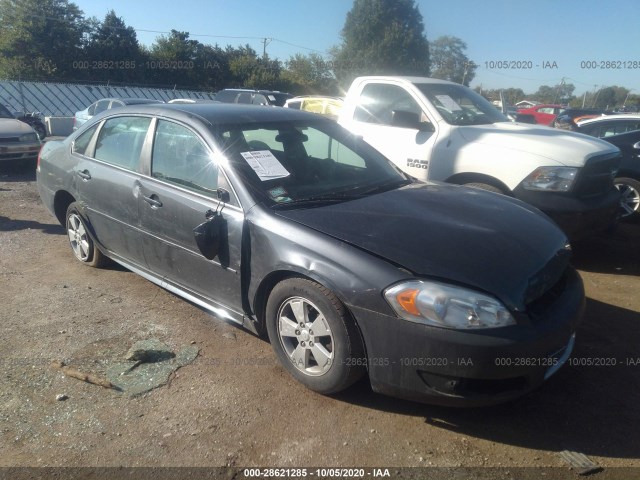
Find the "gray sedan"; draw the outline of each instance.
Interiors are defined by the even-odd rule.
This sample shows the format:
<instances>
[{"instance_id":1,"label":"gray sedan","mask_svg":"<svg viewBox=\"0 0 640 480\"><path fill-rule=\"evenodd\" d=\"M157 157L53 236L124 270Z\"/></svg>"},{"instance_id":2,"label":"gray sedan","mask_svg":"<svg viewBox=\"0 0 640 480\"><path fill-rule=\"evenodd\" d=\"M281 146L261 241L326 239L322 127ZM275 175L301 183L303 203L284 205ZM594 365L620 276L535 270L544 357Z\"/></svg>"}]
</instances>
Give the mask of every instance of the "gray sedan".
<instances>
[{"instance_id":1,"label":"gray sedan","mask_svg":"<svg viewBox=\"0 0 640 480\"><path fill-rule=\"evenodd\" d=\"M40 198L66 228L73 255L83 264L98 267L110 259L221 317L269 338L278 359L294 378L319 393L330 394L343 390L366 374L374 391L405 398L448 405L482 405L508 400L535 388L557 371L570 355L585 299L580 277L568 263L570 254L565 235L540 211L503 195L451 185L419 182L400 171L367 143L326 118L294 110L220 104L126 106L97 116L64 141L46 143L37 172Z\"/></svg>"}]
</instances>

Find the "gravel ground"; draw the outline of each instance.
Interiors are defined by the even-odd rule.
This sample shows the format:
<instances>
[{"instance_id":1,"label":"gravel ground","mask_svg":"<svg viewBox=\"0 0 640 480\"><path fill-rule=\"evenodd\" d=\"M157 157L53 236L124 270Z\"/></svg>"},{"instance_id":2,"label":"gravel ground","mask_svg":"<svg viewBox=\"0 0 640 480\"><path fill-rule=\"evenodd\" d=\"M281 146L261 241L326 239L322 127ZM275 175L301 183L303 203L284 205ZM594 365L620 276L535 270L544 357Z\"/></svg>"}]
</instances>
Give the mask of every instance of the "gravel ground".
<instances>
[{"instance_id":1,"label":"gravel ground","mask_svg":"<svg viewBox=\"0 0 640 480\"><path fill-rule=\"evenodd\" d=\"M623 224L615 233L575 245L574 261L584 280L588 298L585 320L579 331L572 361L540 389L510 404L483 409L457 410L406 402L374 394L365 381L334 397L321 397L298 384L277 364L268 342L225 322L118 266L97 270L75 262L63 230L40 202L32 169L16 169L0 166L0 299L1 310L0 361L0 466L133 467L149 466L410 467L559 467L558 471L571 472L558 453L564 450L580 451L604 469L596 478L610 478L616 467L640 466L640 247L640 224ZM61 360L81 371L103 376L110 365L121 361L133 342L156 337L176 351L189 344L200 348L200 357L174 374L167 385L137 397L70 378L49 364ZM504 478L505 469L496 469L494 478Z\"/></svg>"}]
</instances>

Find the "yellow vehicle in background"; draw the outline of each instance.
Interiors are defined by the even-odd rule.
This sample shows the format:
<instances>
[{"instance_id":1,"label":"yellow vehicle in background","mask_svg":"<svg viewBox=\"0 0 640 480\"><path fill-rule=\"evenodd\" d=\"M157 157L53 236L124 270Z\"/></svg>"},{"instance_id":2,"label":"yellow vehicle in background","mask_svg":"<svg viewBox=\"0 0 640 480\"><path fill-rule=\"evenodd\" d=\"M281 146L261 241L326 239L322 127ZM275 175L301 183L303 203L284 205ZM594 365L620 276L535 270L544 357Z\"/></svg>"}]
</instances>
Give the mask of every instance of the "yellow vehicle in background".
<instances>
[{"instance_id":1,"label":"yellow vehicle in background","mask_svg":"<svg viewBox=\"0 0 640 480\"><path fill-rule=\"evenodd\" d=\"M286 101L284 107L306 111L323 115L335 120L337 120L343 105L343 99L339 97L321 96L297 96Z\"/></svg>"}]
</instances>

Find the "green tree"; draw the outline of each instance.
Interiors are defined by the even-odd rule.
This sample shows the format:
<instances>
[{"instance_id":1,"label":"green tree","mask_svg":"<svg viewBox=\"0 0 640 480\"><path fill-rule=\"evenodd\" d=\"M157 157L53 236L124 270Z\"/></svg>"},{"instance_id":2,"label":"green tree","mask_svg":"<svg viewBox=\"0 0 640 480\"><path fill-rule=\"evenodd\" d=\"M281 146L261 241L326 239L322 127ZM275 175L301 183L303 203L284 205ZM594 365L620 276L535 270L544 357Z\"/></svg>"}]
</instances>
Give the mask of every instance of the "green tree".
<instances>
[{"instance_id":1,"label":"green tree","mask_svg":"<svg viewBox=\"0 0 640 480\"><path fill-rule=\"evenodd\" d=\"M172 29L169 35L160 35L148 51L149 60L142 65L142 72L146 79L157 85L173 85L185 88L201 88L208 83L208 77L211 72L206 66L208 51L203 44L196 40L189 39L189 33L178 31Z\"/></svg>"},{"instance_id":2,"label":"green tree","mask_svg":"<svg viewBox=\"0 0 640 480\"><path fill-rule=\"evenodd\" d=\"M514 105L518 102L524 99L526 95L522 89L518 88L492 89L483 89L479 86L474 88L474 90L484 96L487 100L492 101L500 101L500 93L502 92L504 98L505 98L509 105Z\"/></svg>"},{"instance_id":3,"label":"green tree","mask_svg":"<svg viewBox=\"0 0 640 480\"><path fill-rule=\"evenodd\" d=\"M93 66L93 62L108 66L98 73L103 81L106 77L110 80L116 82L127 82L136 81L140 76L140 68L143 64L144 56L133 27L127 27L123 19L117 16L114 10L110 10L106 15L103 21L96 25L85 48L85 57ZM93 73L93 69L88 72Z\"/></svg>"},{"instance_id":4,"label":"green tree","mask_svg":"<svg viewBox=\"0 0 640 480\"><path fill-rule=\"evenodd\" d=\"M77 75L77 61L81 59L81 51L85 35L89 28L82 12L75 3L64 0L0 0L0 77L9 78L60 80L74 79Z\"/></svg>"},{"instance_id":5,"label":"green tree","mask_svg":"<svg viewBox=\"0 0 640 480\"><path fill-rule=\"evenodd\" d=\"M320 55L313 53L309 55L298 54L291 57L285 63L285 68L281 73L281 82L284 86L283 88L293 93L304 94L336 95L337 91L337 82L331 70L331 64L323 59Z\"/></svg>"},{"instance_id":6,"label":"green tree","mask_svg":"<svg viewBox=\"0 0 640 480\"><path fill-rule=\"evenodd\" d=\"M467 57L465 53L467 47L466 43L457 37L449 36L441 36L430 43L430 59L432 70L431 77L452 81L468 86L475 76L476 64Z\"/></svg>"},{"instance_id":7,"label":"green tree","mask_svg":"<svg viewBox=\"0 0 640 480\"><path fill-rule=\"evenodd\" d=\"M333 49L334 63L334 72L339 81L345 86L356 76L366 74L425 75L429 75L429 45L424 33L423 18L414 0L354 0L352 9L348 12L342 32L342 44Z\"/></svg>"},{"instance_id":8,"label":"green tree","mask_svg":"<svg viewBox=\"0 0 640 480\"><path fill-rule=\"evenodd\" d=\"M280 73L282 69L282 65L279 60L266 57L258 56L257 52L248 45L237 48L227 47L226 52L228 57L228 61L230 76L227 86L232 87L260 88L273 89L278 88L280 81Z\"/></svg>"},{"instance_id":9,"label":"green tree","mask_svg":"<svg viewBox=\"0 0 640 480\"><path fill-rule=\"evenodd\" d=\"M539 87L538 91L531 95L531 99L538 101L542 103L557 104L557 103L568 104L573 100L573 93L575 89L575 85L562 82L554 86L543 85Z\"/></svg>"}]
</instances>

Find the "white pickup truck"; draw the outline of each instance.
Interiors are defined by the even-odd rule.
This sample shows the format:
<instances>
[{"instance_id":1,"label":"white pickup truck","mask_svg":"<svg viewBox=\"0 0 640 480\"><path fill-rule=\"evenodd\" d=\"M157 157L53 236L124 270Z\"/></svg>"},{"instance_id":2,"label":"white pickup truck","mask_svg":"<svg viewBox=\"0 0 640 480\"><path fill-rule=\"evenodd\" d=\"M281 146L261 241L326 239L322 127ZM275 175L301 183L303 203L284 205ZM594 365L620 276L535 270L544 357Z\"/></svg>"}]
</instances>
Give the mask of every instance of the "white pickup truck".
<instances>
[{"instance_id":1,"label":"white pickup truck","mask_svg":"<svg viewBox=\"0 0 640 480\"><path fill-rule=\"evenodd\" d=\"M512 123L495 107L471 89L455 83L422 77L358 77L352 84L347 94L338 122L373 146L409 174L421 180L435 180L476 187L512 196L535 206L554 219L572 240L604 229L614 223L619 212L620 196L612 183L620 164L620 150L606 142L583 135L536 125Z\"/></svg>"}]
</instances>

